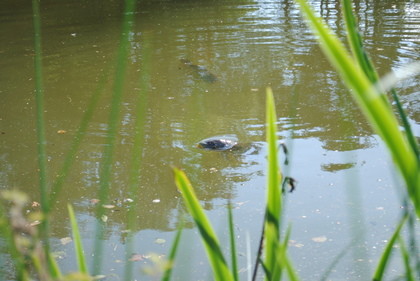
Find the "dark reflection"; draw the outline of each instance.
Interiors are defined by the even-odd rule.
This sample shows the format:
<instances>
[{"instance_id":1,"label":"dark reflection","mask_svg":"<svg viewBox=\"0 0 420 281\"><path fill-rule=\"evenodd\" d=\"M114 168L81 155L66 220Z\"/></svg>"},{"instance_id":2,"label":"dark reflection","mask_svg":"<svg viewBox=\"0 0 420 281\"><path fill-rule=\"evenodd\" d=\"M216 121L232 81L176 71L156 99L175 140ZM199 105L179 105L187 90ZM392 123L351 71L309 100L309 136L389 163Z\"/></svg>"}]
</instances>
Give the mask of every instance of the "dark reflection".
<instances>
[{"instance_id":1,"label":"dark reflection","mask_svg":"<svg viewBox=\"0 0 420 281\"><path fill-rule=\"evenodd\" d=\"M330 172L337 172L339 171L348 169L352 168L357 164L355 163L328 163L330 164L325 164L321 165L322 170Z\"/></svg>"}]
</instances>

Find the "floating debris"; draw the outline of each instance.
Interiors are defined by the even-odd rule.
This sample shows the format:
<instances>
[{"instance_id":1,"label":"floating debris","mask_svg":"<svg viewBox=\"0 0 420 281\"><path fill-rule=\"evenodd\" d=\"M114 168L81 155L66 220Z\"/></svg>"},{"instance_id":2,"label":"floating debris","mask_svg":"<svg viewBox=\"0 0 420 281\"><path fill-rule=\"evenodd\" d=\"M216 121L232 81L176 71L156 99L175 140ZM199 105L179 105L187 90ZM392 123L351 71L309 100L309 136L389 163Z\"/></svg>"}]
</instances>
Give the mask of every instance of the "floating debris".
<instances>
[{"instance_id":1,"label":"floating debris","mask_svg":"<svg viewBox=\"0 0 420 281\"><path fill-rule=\"evenodd\" d=\"M316 237L312 238L312 241L319 243L322 243L327 241L327 237L325 236L318 236L320 237Z\"/></svg>"},{"instance_id":2,"label":"floating debris","mask_svg":"<svg viewBox=\"0 0 420 281\"><path fill-rule=\"evenodd\" d=\"M65 245L71 242L72 242L72 238L70 237L63 237L65 238L61 238L60 241L62 245Z\"/></svg>"},{"instance_id":3,"label":"floating debris","mask_svg":"<svg viewBox=\"0 0 420 281\"><path fill-rule=\"evenodd\" d=\"M161 244L167 243L166 242L166 240L161 238L157 238L154 242L154 243L162 245Z\"/></svg>"},{"instance_id":4,"label":"floating debris","mask_svg":"<svg viewBox=\"0 0 420 281\"><path fill-rule=\"evenodd\" d=\"M102 208L111 209L115 208L115 205L101 205L104 207Z\"/></svg>"}]
</instances>

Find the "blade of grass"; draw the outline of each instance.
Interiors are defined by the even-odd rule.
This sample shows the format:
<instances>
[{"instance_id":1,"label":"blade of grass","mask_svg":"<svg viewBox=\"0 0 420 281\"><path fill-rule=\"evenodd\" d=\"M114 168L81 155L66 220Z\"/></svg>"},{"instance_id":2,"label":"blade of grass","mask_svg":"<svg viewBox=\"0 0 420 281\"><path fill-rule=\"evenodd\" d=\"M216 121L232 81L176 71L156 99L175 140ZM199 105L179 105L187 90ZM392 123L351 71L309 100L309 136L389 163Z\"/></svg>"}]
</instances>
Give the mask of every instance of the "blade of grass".
<instances>
[{"instance_id":1,"label":"blade of grass","mask_svg":"<svg viewBox=\"0 0 420 281\"><path fill-rule=\"evenodd\" d=\"M164 272L163 276L162 281L169 281L172 273L173 266L175 261L175 257L177 252L181 236L183 227L184 226L180 225L177 232L173 243L171 248L167 266Z\"/></svg>"},{"instance_id":2,"label":"blade of grass","mask_svg":"<svg viewBox=\"0 0 420 281\"><path fill-rule=\"evenodd\" d=\"M40 227L40 236L43 243L44 253L45 257L49 255L50 248L49 241L49 213L50 209L49 202L49 190L47 180L47 165L46 142L44 112L45 112L44 99L43 74L42 73L42 54L41 33L40 2L37 0L32 0L34 32L34 49L35 53L34 58L35 80L36 119L37 145L38 154L39 182L40 194L41 210L43 214L43 218ZM54 268L54 264L49 264L50 260L48 258L47 261L49 270Z\"/></svg>"},{"instance_id":3,"label":"blade of grass","mask_svg":"<svg viewBox=\"0 0 420 281\"><path fill-rule=\"evenodd\" d=\"M372 83L376 83L379 78L373 64L370 59L363 46L362 38L358 30L357 20L355 18L350 0L342 0L342 10L346 25L347 37L350 44L351 50L360 66L368 78ZM385 96L383 96L385 102L389 102L387 101Z\"/></svg>"},{"instance_id":4,"label":"blade of grass","mask_svg":"<svg viewBox=\"0 0 420 281\"><path fill-rule=\"evenodd\" d=\"M76 133L73 139L70 149L67 153L62 167L57 176L57 177L52 186L52 190L49 203L51 207L54 205L63 185L72 165L76 159L76 154L85 135L90 121L97 106L97 104L103 94L106 83L109 78L109 70L105 70L102 74L97 88L91 97L88 105L83 115L79 125Z\"/></svg>"},{"instance_id":5,"label":"blade of grass","mask_svg":"<svg viewBox=\"0 0 420 281\"><path fill-rule=\"evenodd\" d=\"M351 0L342 0L342 8L346 25L348 40L350 44L352 52L354 56L368 78L372 83L377 83L379 79L379 75L377 73L369 56L364 48L363 44L362 39L358 30L358 26L352 9ZM418 159L419 156L419 150L417 142L407 118L407 117L402 107L395 89L391 89L391 93L396 105L398 112L407 135L408 140ZM385 95L382 95L384 102L389 103ZM386 88L381 90L386 91Z\"/></svg>"},{"instance_id":6,"label":"blade of grass","mask_svg":"<svg viewBox=\"0 0 420 281\"><path fill-rule=\"evenodd\" d=\"M392 157L401 173L406 184L407 190L414 205L418 216L420 217L420 167L419 162L409 143L399 128L399 125L391 109L382 97L376 86L371 83L357 63L349 55L344 46L320 18L316 17L314 12L305 0L296 0L299 4L303 13L308 20L313 30L318 36L318 40L325 54L333 65L337 70L353 95L359 106L376 132L383 140L391 153Z\"/></svg>"},{"instance_id":7,"label":"blade of grass","mask_svg":"<svg viewBox=\"0 0 420 281\"><path fill-rule=\"evenodd\" d=\"M229 270L221 249L220 244L207 217L196 196L192 186L184 172L174 167L175 182L183 198L189 212L192 216L197 226L201 236L212 268L215 280L224 281L233 281L234 279L232 274Z\"/></svg>"},{"instance_id":8,"label":"blade of grass","mask_svg":"<svg viewBox=\"0 0 420 281\"><path fill-rule=\"evenodd\" d=\"M108 124L107 139L100 171L100 177L99 198L100 202L106 202L108 196L109 188L111 180L112 164L119 121L120 110L127 63L127 59L129 51L129 36L132 28L136 1L134 0L126 0L124 9L121 36L117 58L117 63L112 97ZM102 264L103 253L103 244L102 239L104 230L100 219L104 213L104 208L102 208L102 204L98 204L96 212L98 218L96 225L94 251L93 275L97 276L100 272Z\"/></svg>"},{"instance_id":9,"label":"blade of grass","mask_svg":"<svg viewBox=\"0 0 420 281\"><path fill-rule=\"evenodd\" d=\"M51 266L50 271L51 277L55 280L62 280L63 278L63 276L59 267L56 260L55 259L51 253L49 253L48 257L49 263Z\"/></svg>"},{"instance_id":10,"label":"blade of grass","mask_svg":"<svg viewBox=\"0 0 420 281\"><path fill-rule=\"evenodd\" d=\"M374 281L378 281L382 280L386 267L391 255L392 251L392 249L397 239L402 228L408 217L406 214L401 220L393 234L391 238L387 244L383 252L375 272L372 280Z\"/></svg>"},{"instance_id":11,"label":"blade of grass","mask_svg":"<svg viewBox=\"0 0 420 281\"><path fill-rule=\"evenodd\" d=\"M69 204L67 205L69 214L72 231L73 237L76 256L77 259L78 269L81 273L88 275L88 271L85 259L81 236L80 235L79 230L74 211L71 205Z\"/></svg>"},{"instance_id":12,"label":"blade of grass","mask_svg":"<svg viewBox=\"0 0 420 281\"><path fill-rule=\"evenodd\" d=\"M415 280L413 276L412 270L410 264L410 256L403 240L399 234L398 238L398 242L400 246L401 254L403 258L404 265L406 272L406 276L405 274L406 281L413 281Z\"/></svg>"},{"instance_id":13,"label":"blade of grass","mask_svg":"<svg viewBox=\"0 0 420 281\"><path fill-rule=\"evenodd\" d=\"M234 280L237 281L239 280L236 257L237 255L236 250L234 226L232 211L232 206L230 202L229 201L228 208L228 213L229 233L230 238L231 256L231 268L232 266L231 272L232 270Z\"/></svg>"},{"instance_id":14,"label":"blade of grass","mask_svg":"<svg viewBox=\"0 0 420 281\"><path fill-rule=\"evenodd\" d=\"M38 0L32 0L34 32L34 46L35 54L34 58L35 76L35 88L36 110L36 118L38 155L39 175L41 199L41 207L44 213L47 214L49 210L48 205L47 166L46 155L46 141L45 130L44 111L45 113L44 104L44 90L43 86L42 63L41 31L40 17L39 4Z\"/></svg>"},{"instance_id":15,"label":"blade of grass","mask_svg":"<svg viewBox=\"0 0 420 281\"><path fill-rule=\"evenodd\" d=\"M132 156L130 164L129 185L129 194L131 198L138 198L139 194L140 176L143 151L145 124L145 118L147 110L147 105L150 80L151 54L151 49L149 37L145 36L143 38L141 52L142 50L142 62L139 83L139 88L137 100L137 105L135 125L135 130ZM134 229L137 220L135 213L134 202L133 205L128 211L127 218L127 229ZM130 259L130 258L133 253L133 235L130 230L127 237L127 241L125 249L126 256L126 260ZM124 272L124 280L132 280L132 274L133 262L126 262Z\"/></svg>"},{"instance_id":16,"label":"blade of grass","mask_svg":"<svg viewBox=\"0 0 420 281\"><path fill-rule=\"evenodd\" d=\"M266 121L267 125L266 134L266 138L268 149L268 154L267 158L268 163L267 174L267 200L265 222L265 261L264 263L271 276L270 280L280 280L281 271L275 270L277 264L276 251L276 247L279 243L280 235L280 219L282 207L282 196L280 188L281 178L281 174L278 163L277 154L277 132L276 128L277 124L277 119L275 109L273 93L270 88L267 88L266 93ZM274 271L278 274L273 275Z\"/></svg>"}]
</instances>

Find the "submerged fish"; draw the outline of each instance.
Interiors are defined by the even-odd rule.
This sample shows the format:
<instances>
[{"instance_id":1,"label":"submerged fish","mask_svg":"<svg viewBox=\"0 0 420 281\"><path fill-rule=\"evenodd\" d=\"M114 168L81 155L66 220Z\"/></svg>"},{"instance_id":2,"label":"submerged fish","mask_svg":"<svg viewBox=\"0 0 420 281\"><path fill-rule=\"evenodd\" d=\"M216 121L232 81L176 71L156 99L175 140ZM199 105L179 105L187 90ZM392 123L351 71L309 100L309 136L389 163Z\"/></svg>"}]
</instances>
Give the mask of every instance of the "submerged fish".
<instances>
[{"instance_id":1,"label":"submerged fish","mask_svg":"<svg viewBox=\"0 0 420 281\"><path fill-rule=\"evenodd\" d=\"M181 63L186 66L190 68L194 73L204 81L209 83L213 83L217 81L217 77L206 69L204 66L197 65L193 64L190 60L186 59L180 59Z\"/></svg>"}]
</instances>

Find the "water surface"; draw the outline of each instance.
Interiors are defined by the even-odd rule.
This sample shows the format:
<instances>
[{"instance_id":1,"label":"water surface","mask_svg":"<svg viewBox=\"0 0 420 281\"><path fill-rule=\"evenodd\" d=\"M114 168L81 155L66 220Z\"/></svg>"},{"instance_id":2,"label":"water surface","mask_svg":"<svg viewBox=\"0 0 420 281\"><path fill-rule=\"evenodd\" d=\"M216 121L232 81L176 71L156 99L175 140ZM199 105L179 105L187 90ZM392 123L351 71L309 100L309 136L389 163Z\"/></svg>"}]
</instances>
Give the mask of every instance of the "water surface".
<instances>
[{"instance_id":1,"label":"water surface","mask_svg":"<svg viewBox=\"0 0 420 281\"><path fill-rule=\"evenodd\" d=\"M124 273L128 209L135 209L134 246L131 253L144 256L144 260L133 262L135 280L156 280L154 276L146 276L140 269L152 265L148 253L167 254L184 207L173 181L171 166L181 167L188 174L224 245L227 237L226 206L230 200L233 205L240 257L241 278L245 279L250 274L246 267L246 241L249 236L254 261L264 212L265 192L265 88L270 85L275 95L280 140L286 143L290 152L288 165L284 165L284 174L297 180L296 192L286 194L286 222L292 222L290 255L303 280L318 280L332 261L349 243L353 245L331 274L331 280L367 280L376 264L379 255L394 229L401 207L401 183L381 142L366 122L337 76L322 54L293 1L164 1L140 2L135 13L135 25L130 36L130 52L120 116L109 200L103 203L117 206L106 211L104 274L108 280L118 280ZM41 8L45 110L49 175L51 183L57 175L94 93L100 92L101 96L74 164L54 207L52 222L53 247L60 253L60 263L66 271L75 269L72 244L61 245L59 239L70 235L66 203L71 203L77 212L87 257L91 258L96 220L94 199L98 198L101 162L107 141L108 124L123 7L119 3L98 1L42 1ZM0 188L20 188L39 201L35 121L32 14L31 5L8 1L0 14L0 94L3 101L0 106ZM381 75L420 58L420 5L414 1L355 1L355 7L366 46ZM175 280L211 280L209 267L192 222L187 221L175 273ZM420 136L420 112L418 79L412 78L397 86L416 136ZM252 147L239 153L208 152L197 149L195 144L203 138L226 134L235 134L242 145ZM345 37L338 1L314 1L313 6L341 37ZM141 152L141 165L134 195L130 191L130 167L134 152ZM135 147L135 132L141 128L141 145ZM397 261L390 276L395 277L402 271ZM215 79L208 79L199 72L214 75ZM185 66L183 59L189 60L195 67Z\"/></svg>"}]
</instances>

